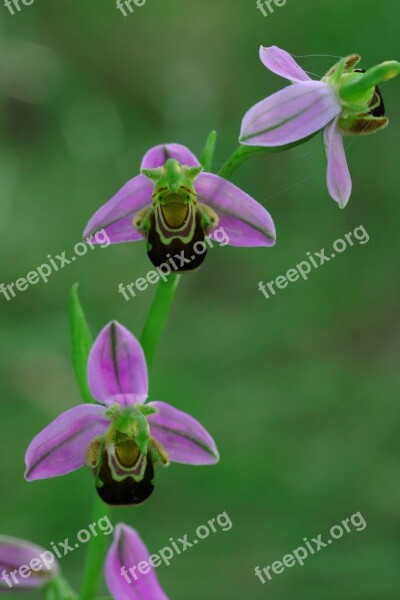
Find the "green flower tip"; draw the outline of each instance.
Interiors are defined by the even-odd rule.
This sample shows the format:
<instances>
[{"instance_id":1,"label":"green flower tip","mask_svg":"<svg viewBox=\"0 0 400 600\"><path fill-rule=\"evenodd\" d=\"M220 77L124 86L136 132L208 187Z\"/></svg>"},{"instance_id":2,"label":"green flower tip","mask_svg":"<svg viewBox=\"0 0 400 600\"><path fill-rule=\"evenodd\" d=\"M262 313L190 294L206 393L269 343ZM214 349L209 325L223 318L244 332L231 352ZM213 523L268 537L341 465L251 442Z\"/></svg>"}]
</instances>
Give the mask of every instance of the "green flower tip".
<instances>
[{"instance_id":1,"label":"green flower tip","mask_svg":"<svg viewBox=\"0 0 400 600\"><path fill-rule=\"evenodd\" d=\"M190 194L195 194L193 183L195 179L202 171L204 167L188 167L183 165L173 158L169 158L163 167L152 169L142 169L140 172L154 182L154 195L159 196L159 199L167 196L172 193L178 193L179 191L187 189Z\"/></svg>"},{"instance_id":2,"label":"green flower tip","mask_svg":"<svg viewBox=\"0 0 400 600\"><path fill-rule=\"evenodd\" d=\"M154 414L158 413L158 411L155 407L147 405L141 404L143 405L137 405L137 409L146 417L151 415Z\"/></svg>"},{"instance_id":3,"label":"green flower tip","mask_svg":"<svg viewBox=\"0 0 400 600\"><path fill-rule=\"evenodd\" d=\"M376 86L385 81L389 81L400 74L400 63L397 61L386 61L364 72L361 70L353 70L350 72L345 68L340 80L338 88L339 94L342 100L357 105L363 105L370 100L373 95ZM335 77L334 73L331 78Z\"/></svg>"},{"instance_id":4,"label":"green flower tip","mask_svg":"<svg viewBox=\"0 0 400 600\"><path fill-rule=\"evenodd\" d=\"M106 411L106 415L111 421L110 431L109 434L113 435L117 433L124 435L133 440L143 454L147 454L147 447L150 440L150 431L147 419L147 415L153 412L151 407L146 407L144 411L142 406L131 406L121 409L120 405L114 405Z\"/></svg>"}]
</instances>

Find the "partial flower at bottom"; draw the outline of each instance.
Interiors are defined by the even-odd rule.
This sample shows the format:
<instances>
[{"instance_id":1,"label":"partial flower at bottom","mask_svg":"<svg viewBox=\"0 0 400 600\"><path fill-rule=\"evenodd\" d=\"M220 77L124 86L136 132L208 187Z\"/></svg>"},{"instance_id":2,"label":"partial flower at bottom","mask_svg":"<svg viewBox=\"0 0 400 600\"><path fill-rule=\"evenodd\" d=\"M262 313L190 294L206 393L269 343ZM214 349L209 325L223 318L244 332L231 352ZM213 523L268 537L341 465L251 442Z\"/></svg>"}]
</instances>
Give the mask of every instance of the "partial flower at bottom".
<instances>
[{"instance_id":1,"label":"partial flower at bottom","mask_svg":"<svg viewBox=\"0 0 400 600\"><path fill-rule=\"evenodd\" d=\"M37 546L28 541L12 537L4 536L0 536L0 592L31 590L45 586L55 578L59 572L59 567L52 554L39 546Z\"/></svg>"},{"instance_id":2,"label":"partial flower at bottom","mask_svg":"<svg viewBox=\"0 0 400 600\"><path fill-rule=\"evenodd\" d=\"M149 561L150 553L135 530L124 524L119 524L115 529L113 544L108 552L105 564L105 576L109 590L115 600L169 600L162 589L155 573L155 569ZM137 570L140 563L141 572Z\"/></svg>"},{"instance_id":3,"label":"partial flower at bottom","mask_svg":"<svg viewBox=\"0 0 400 600\"><path fill-rule=\"evenodd\" d=\"M25 478L29 481L63 475L81 467L86 463L94 472L97 492L105 503L116 505L140 504L150 496L154 489L154 465L158 463L165 466L172 462L196 465L215 464L219 459L218 450L213 439L200 423L192 417L168 404L158 401L145 404L148 394L148 378L146 361L140 343L126 328L116 322L111 322L100 333L94 343L88 359L88 381L92 396L101 404L83 404L64 412L33 439L26 453L26 469Z\"/></svg>"}]
</instances>

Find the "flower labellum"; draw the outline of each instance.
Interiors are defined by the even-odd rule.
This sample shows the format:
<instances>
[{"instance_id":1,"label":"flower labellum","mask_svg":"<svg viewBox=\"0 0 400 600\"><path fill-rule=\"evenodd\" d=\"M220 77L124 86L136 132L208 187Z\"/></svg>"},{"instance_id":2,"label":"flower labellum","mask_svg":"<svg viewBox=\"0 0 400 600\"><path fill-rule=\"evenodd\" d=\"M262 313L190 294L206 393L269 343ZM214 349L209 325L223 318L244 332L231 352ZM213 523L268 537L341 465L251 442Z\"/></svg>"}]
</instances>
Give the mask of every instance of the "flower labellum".
<instances>
[{"instance_id":1,"label":"flower labellum","mask_svg":"<svg viewBox=\"0 0 400 600\"><path fill-rule=\"evenodd\" d=\"M125 328L117 322L111 322L100 333L94 343L88 358L88 382L91 393L98 403L79 405L63 413L34 438L26 452L26 469L25 478L29 481L63 475L88 464L94 475L97 492L104 502L113 505L137 505L147 500L154 490L154 465L159 464L166 466L171 462L198 465L213 464L219 461L218 451L212 437L193 417L163 402L158 401L145 404L148 394L148 380L147 367L143 351L137 339Z\"/></svg>"},{"instance_id":2,"label":"flower labellum","mask_svg":"<svg viewBox=\"0 0 400 600\"><path fill-rule=\"evenodd\" d=\"M141 173L125 184L117 194L97 211L90 220L84 232L84 239L90 238L93 244L98 243L94 235L103 229L112 243L132 242L146 239L148 256L153 264L162 271L180 273L197 269L205 259L207 250L204 240L209 236L217 241L222 232L228 245L245 247L274 246L276 237L275 227L271 217L264 207L239 188L220 176L204 171L197 158L187 147L177 144L164 144L150 149L142 160Z\"/></svg>"},{"instance_id":3,"label":"flower labellum","mask_svg":"<svg viewBox=\"0 0 400 600\"><path fill-rule=\"evenodd\" d=\"M154 489L154 465L158 462L165 466L169 465L169 458L163 447L150 437L150 430L146 417L158 411L148 406L140 405L121 409L117 403L105 412L112 422L106 435L93 439L87 451L87 464L92 469L96 479L96 489L103 501L109 504L119 504L124 505L141 504L150 496Z\"/></svg>"},{"instance_id":4,"label":"flower labellum","mask_svg":"<svg viewBox=\"0 0 400 600\"><path fill-rule=\"evenodd\" d=\"M202 167L189 167L183 166L175 159L169 158L163 167L156 169L142 169L142 173L154 182L153 202L152 207L148 207L140 211L134 218L133 224L144 236L147 240L147 252L152 263L157 267L168 264L172 256L182 256L181 272L198 268L204 260L206 255L206 249L204 245L204 238L218 225L218 216L212 209L201 203L197 203L197 196L193 181L202 172Z\"/></svg>"}]
</instances>

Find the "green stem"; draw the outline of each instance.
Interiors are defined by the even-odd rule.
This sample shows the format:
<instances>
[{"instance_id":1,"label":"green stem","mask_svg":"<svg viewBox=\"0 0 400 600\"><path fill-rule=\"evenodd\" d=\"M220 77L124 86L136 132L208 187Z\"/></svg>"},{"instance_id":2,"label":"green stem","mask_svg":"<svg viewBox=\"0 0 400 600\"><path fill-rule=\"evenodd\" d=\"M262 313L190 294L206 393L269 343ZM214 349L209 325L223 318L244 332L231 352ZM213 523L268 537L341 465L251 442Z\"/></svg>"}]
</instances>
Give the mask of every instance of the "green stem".
<instances>
[{"instance_id":1,"label":"green stem","mask_svg":"<svg viewBox=\"0 0 400 600\"><path fill-rule=\"evenodd\" d=\"M203 151L200 157L200 163L203 167L204 171L211 172L214 154L216 145L217 137L217 131L212 131L208 137Z\"/></svg>"},{"instance_id":2,"label":"green stem","mask_svg":"<svg viewBox=\"0 0 400 600\"><path fill-rule=\"evenodd\" d=\"M150 369L153 363L157 347L168 316L172 304L182 275L176 275L172 274L165 280L160 280L157 287L155 295L146 320L140 340L144 351L149 369Z\"/></svg>"},{"instance_id":3,"label":"green stem","mask_svg":"<svg viewBox=\"0 0 400 600\"><path fill-rule=\"evenodd\" d=\"M233 153L228 159L220 170L218 174L225 179L229 179L236 169L247 160L250 156L254 156L263 154L266 150L270 150L263 147L259 147L247 146L240 145Z\"/></svg>"},{"instance_id":4,"label":"green stem","mask_svg":"<svg viewBox=\"0 0 400 600\"><path fill-rule=\"evenodd\" d=\"M67 581L60 575L56 577L48 583L45 589L45 596L46 600L75 600L77 597L74 591L70 587Z\"/></svg>"},{"instance_id":5,"label":"green stem","mask_svg":"<svg viewBox=\"0 0 400 600\"><path fill-rule=\"evenodd\" d=\"M218 174L225 179L229 179L239 166L245 162L248 158L259 155L284 152L300 145L310 140L319 132L315 132L315 133L301 140L286 145L275 147L268 147L254 146L240 145L228 159L220 170Z\"/></svg>"},{"instance_id":6,"label":"green stem","mask_svg":"<svg viewBox=\"0 0 400 600\"><path fill-rule=\"evenodd\" d=\"M96 597L99 576L103 569L105 556L107 547L107 537L103 535L98 535L97 537L93 537L88 548L85 561L83 581L80 596L80 600L91 600ZM97 522L103 517L111 518L111 507L103 502L96 494L93 507L92 522Z\"/></svg>"}]
</instances>

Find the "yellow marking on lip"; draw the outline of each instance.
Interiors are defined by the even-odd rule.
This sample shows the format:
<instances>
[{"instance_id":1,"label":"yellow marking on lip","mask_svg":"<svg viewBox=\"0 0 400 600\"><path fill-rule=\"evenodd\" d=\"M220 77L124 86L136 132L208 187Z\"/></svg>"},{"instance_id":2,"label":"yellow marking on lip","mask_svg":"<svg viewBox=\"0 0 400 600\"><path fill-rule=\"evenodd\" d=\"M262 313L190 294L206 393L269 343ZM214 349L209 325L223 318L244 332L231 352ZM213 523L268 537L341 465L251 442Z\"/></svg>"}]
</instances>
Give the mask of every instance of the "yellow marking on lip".
<instances>
[{"instance_id":1,"label":"yellow marking on lip","mask_svg":"<svg viewBox=\"0 0 400 600\"><path fill-rule=\"evenodd\" d=\"M134 466L138 458L140 453L139 449L133 440L127 440L121 443L120 443L115 446L115 452L119 462L122 466L126 467L130 467Z\"/></svg>"},{"instance_id":2,"label":"yellow marking on lip","mask_svg":"<svg viewBox=\"0 0 400 600\"><path fill-rule=\"evenodd\" d=\"M168 225L173 228L177 228L182 226L187 218L189 209L189 207L181 202L170 202L160 207L162 211L165 220Z\"/></svg>"}]
</instances>

